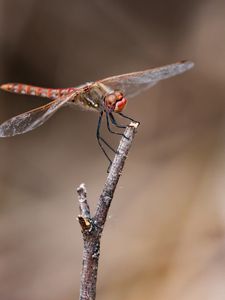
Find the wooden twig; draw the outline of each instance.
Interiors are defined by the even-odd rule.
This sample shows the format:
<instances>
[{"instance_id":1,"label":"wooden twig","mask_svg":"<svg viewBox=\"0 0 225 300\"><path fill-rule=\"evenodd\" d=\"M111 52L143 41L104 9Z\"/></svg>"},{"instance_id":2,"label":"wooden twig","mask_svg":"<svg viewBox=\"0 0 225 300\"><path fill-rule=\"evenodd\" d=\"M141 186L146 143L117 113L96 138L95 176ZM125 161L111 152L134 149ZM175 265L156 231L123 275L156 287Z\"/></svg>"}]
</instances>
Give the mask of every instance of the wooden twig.
<instances>
[{"instance_id":1,"label":"wooden twig","mask_svg":"<svg viewBox=\"0 0 225 300\"><path fill-rule=\"evenodd\" d=\"M120 176L122 172L125 161L133 140L136 129L140 123L131 122L124 132L124 135L121 140L112 164L109 171L103 190L99 198L95 215L92 218L87 199L87 192L84 184L81 184L77 190L79 202L80 214L78 218L82 231L84 244L83 253L83 260L81 276L80 296L79 300L95 300L96 292L97 275L100 250L100 240L101 236L114 193L116 187Z\"/></svg>"}]
</instances>

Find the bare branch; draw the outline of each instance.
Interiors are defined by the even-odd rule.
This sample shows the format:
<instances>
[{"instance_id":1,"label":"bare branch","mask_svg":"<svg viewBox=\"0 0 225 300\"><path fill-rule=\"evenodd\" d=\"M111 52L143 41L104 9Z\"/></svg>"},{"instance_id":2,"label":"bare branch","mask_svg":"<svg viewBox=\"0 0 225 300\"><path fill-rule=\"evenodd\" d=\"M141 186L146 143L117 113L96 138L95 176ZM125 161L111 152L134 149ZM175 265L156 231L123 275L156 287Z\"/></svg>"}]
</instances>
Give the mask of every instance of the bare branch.
<instances>
[{"instance_id":1,"label":"bare branch","mask_svg":"<svg viewBox=\"0 0 225 300\"><path fill-rule=\"evenodd\" d=\"M139 123L131 122L129 126L125 129L124 135L121 140L108 175L102 192L99 198L95 215L91 217L89 206L87 200L87 192L84 184L81 184L77 190L80 210L80 215L78 216L78 220L81 226L82 230L84 244L83 255L83 261L81 277L80 300L95 300L96 292L97 275L98 267L98 263L100 252L100 240L101 236L107 216L108 211L119 179L122 173L123 168L137 128Z\"/></svg>"},{"instance_id":2,"label":"bare branch","mask_svg":"<svg viewBox=\"0 0 225 300\"><path fill-rule=\"evenodd\" d=\"M124 164L126 159L134 137L135 131L139 124L137 123L131 122L129 126L127 127L121 140L111 167L107 178L105 184L104 188L98 202L96 211L94 219L98 227L103 227L106 220L107 215L114 193L117 184L120 176L121 176Z\"/></svg>"}]
</instances>

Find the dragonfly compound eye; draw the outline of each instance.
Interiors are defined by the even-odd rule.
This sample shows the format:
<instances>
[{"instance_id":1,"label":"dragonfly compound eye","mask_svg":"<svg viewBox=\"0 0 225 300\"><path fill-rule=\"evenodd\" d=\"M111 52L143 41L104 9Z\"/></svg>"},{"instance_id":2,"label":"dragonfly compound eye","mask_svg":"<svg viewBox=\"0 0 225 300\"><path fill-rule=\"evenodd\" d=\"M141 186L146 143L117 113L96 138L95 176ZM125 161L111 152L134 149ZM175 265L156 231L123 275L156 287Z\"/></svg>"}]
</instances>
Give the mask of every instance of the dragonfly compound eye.
<instances>
[{"instance_id":1,"label":"dragonfly compound eye","mask_svg":"<svg viewBox=\"0 0 225 300\"><path fill-rule=\"evenodd\" d=\"M114 110L116 112L120 112L125 108L127 101L127 99L123 97L121 99L116 101L116 104Z\"/></svg>"},{"instance_id":2,"label":"dragonfly compound eye","mask_svg":"<svg viewBox=\"0 0 225 300\"><path fill-rule=\"evenodd\" d=\"M113 92L115 93L110 94L105 97L105 104L108 109L112 111L119 112L121 112L124 108L127 102L127 99L123 97L123 94L121 92L117 91Z\"/></svg>"},{"instance_id":3,"label":"dragonfly compound eye","mask_svg":"<svg viewBox=\"0 0 225 300\"><path fill-rule=\"evenodd\" d=\"M105 104L108 109L113 111L115 107L117 99L115 94L113 93L114 94L110 94L105 97Z\"/></svg>"}]
</instances>

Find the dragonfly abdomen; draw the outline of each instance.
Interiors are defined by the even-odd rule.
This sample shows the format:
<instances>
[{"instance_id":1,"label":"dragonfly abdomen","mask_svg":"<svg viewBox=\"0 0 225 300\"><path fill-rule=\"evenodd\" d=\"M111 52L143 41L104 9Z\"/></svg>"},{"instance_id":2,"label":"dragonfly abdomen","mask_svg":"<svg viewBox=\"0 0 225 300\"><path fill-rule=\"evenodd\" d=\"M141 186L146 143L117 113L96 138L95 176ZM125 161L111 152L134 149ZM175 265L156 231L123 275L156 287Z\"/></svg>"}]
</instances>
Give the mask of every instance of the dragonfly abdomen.
<instances>
[{"instance_id":1,"label":"dragonfly abdomen","mask_svg":"<svg viewBox=\"0 0 225 300\"><path fill-rule=\"evenodd\" d=\"M44 97L51 99L53 99L53 100L61 96L66 95L71 92L75 90L75 88L56 89L48 88L37 87L35 86L17 83L8 83L0 86L1 89L6 91L18 94L30 95Z\"/></svg>"}]
</instances>

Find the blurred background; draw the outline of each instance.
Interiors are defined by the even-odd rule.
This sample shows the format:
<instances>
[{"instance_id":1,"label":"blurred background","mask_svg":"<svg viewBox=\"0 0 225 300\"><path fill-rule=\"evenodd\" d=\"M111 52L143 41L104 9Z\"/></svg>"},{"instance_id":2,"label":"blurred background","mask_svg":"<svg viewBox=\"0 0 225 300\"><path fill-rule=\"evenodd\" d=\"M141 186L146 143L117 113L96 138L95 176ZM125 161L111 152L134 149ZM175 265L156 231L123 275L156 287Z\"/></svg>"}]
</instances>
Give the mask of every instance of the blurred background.
<instances>
[{"instance_id":1,"label":"blurred background","mask_svg":"<svg viewBox=\"0 0 225 300\"><path fill-rule=\"evenodd\" d=\"M68 87L114 75L155 67L185 59L195 61L195 68L185 74L164 81L141 95L129 101L125 113L141 122L114 198L102 239L97 296L98 300L146 299L163 300L225 299L225 140L225 2L220 0L170 1L149 1L107 0L77 1L0 0L0 82L21 82L47 87ZM64 107L42 127L23 135L0 140L0 300L66 300L78 299L82 251L82 238L76 218L78 211L76 188L81 182L85 182L92 211L94 211L106 177L107 162L97 144L95 136L98 114ZM0 92L0 122L18 114L47 103L44 98L19 96ZM120 140L103 129L103 136L115 146Z\"/></svg>"}]
</instances>

